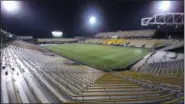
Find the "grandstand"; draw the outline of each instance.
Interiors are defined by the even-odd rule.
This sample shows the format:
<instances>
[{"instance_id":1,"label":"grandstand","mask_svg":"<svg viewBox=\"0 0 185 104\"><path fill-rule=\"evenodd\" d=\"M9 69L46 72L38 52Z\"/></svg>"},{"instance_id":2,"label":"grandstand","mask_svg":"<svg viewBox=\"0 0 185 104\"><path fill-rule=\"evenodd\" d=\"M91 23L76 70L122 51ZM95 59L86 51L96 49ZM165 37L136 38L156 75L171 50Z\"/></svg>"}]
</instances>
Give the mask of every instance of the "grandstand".
<instances>
[{"instance_id":1,"label":"grandstand","mask_svg":"<svg viewBox=\"0 0 185 104\"><path fill-rule=\"evenodd\" d=\"M23 41L17 40L8 43L2 52L1 68L2 68L1 74L2 94L2 103L59 103L61 102L65 104L109 104L148 103L180 103L184 101L183 97L184 95L184 60L183 53L178 53L165 51L164 49L182 41L174 40L142 39L85 39L84 42L80 41L80 43L73 43L69 44L69 39L62 39L63 44L58 44L56 40L57 48L55 44L47 45L52 41L44 41L48 44L43 45L41 41L41 45L37 45ZM140 49L153 49L139 58L140 60L133 64L130 70L124 71L125 70L118 71L108 67L109 64L113 66L113 60L111 63L107 64L107 68L100 70L102 68L94 67L90 61L92 57L88 58L84 55L90 52L87 51L97 53L100 51L105 52L96 56L96 61L103 55L107 61L114 58L116 52L121 52L121 54L115 57L115 62L126 62L126 56L131 55L129 48L133 51L134 48L139 53L138 47ZM73 60L75 55L78 59L77 55L82 56L83 54L86 63L84 63L80 60ZM55 51L52 49L59 49L64 50L69 54L65 54L60 51ZM108 62L101 63L99 60L98 64L103 66ZM159 44L164 46L160 49L156 48ZM79 48L85 44L86 48ZM53 48L48 50L48 46ZM67 55L74 56L69 58ZM124 63L121 63L122 69ZM128 60L133 59L128 57Z\"/></svg>"},{"instance_id":2,"label":"grandstand","mask_svg":"<svg viewBox=\"0 0 185 104\"><path fill-rule=\"evenodd\" d=\"M12 103L51 103L74 104L152 104L184 104L184 49L184 41L179 34L180 39L172 37L179 32L174 32L171 37L159 36L167 31L161 29L159 34L159 29L139 29L137 30L126 30L113 32L100 32L91 37L87 36L80 36L73 38L35 38L31 36L17 36L1 29L1 59L0 63L1 67L1 104ZM151 18L158 18L154 16L150 18L143 18L149 21L142 25L151 25ZM166 26L168 21L164 21ZM178 23L174 23L174 25L178 25ZM156 38L158 37L166 37L164 38Z\"/></svg>"},{"instance_id":3,"label":"grandstand","mask_svg":"<svg viewBox=\"0 0 185 104\"><path fill-rule=\"evenodd\" d=\"M95 37L100 38L111 38L113 36L117 36L121 38L150 38L155 34L156 30L149 29L147 30L138 30L124 31L113 32L101 33L96 34Z\"/></svg>"},{"instance_id":4,"label":"grandstand","mask_svg":"<svg viewBox=\"0 0 185 104\"><path fill-rule=\"evenodd\" d=\"M168 39L88 39L84 42L87 43L98 44L111 45L124 46L135 47L150 48L148 49L156 48L160 48L166 46L170 46L175 45L175 47L175 48L179 46L177 46L174 44L180 44L182 47L182 43L185 41L174 40L170 39L166 40ZM163 50L165 50L164 48Z\"/></svg>"}]
</instances>

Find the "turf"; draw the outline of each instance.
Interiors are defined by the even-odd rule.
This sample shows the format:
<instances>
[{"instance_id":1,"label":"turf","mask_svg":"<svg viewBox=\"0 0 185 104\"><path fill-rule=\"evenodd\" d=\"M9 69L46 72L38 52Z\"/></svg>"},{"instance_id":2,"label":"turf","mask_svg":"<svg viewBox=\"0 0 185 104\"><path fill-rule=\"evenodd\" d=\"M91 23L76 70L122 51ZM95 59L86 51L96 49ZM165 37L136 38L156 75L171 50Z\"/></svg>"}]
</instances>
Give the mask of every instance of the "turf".
<instances>
[{"instance_id":1,"label":"turf","mask_svg":"<svg viewBox=\"0 0 185 104\"><path fill-rule=\"evenodd\" d=\"M107 70L120 68L124 68L134 63L140 59L144 56L149 53L146 49L145 49L126 47L109 46L105 45L87 44L74 43L72 44L54 44L44 45L44 47L62 56L64 56L82 63L85 64L98 68L98 69Z\"/></svg>"}]
</instances>

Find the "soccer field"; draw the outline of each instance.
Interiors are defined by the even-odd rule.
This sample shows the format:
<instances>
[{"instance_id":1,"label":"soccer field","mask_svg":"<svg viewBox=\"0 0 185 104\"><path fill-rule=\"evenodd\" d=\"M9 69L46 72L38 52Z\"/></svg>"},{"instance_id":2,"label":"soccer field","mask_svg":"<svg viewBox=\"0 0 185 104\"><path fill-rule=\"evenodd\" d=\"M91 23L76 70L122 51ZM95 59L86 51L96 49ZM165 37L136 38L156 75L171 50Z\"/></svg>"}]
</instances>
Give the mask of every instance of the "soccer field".
<instances>
[{"instance_id":1,"label":"soccer field","mask_svg":"<svg viewBox=\"0 0 185 104\"><path fill-rule=\"evenodd\" d=\"M144 56L149 53L146 49L136 48L126 47L108 46L104 45L86 44L82 44L76 43L74 44L56 44L44 45L44 47L62 56L64 56L82 63L85 64L95 67L102 70L107 69L105 70L120 68L124 68L134 63L140 59Z\"/></svg>"}]
</instances>

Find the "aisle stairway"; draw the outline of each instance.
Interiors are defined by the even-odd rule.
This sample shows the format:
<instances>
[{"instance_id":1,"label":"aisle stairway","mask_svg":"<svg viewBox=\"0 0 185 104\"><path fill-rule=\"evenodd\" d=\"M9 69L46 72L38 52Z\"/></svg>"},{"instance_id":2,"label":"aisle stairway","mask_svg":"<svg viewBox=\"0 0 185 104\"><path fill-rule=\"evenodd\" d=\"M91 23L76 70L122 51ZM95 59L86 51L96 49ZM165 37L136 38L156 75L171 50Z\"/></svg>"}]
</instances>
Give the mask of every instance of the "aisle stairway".
<instances>
[{"instance_id":1,"label":"aisle stairway","mask_svg":"<svg viewBox=\"0 0 185 104\"><path fill-rule=\"evenodd\" d=\"M89 104L93 103L100 104L124 104L147 103L156 103L163 102L170 99L173 95L174 94L169 94L166 92L144 88L141 87L137 85L136 84L123 79L113 74L108 72L109 73L106 73L86 90L85 89L83 93L81 96L77 96L75 97L75 101L71 102L67 102L64 104Z\"/></svg>"}]
</instances>

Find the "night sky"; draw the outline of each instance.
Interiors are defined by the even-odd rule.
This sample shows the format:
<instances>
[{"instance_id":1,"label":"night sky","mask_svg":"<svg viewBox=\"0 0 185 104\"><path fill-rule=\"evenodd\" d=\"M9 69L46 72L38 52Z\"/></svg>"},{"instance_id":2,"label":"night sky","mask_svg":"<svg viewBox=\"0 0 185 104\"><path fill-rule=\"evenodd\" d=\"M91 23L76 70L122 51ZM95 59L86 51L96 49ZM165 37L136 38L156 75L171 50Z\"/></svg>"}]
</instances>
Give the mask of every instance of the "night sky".
<instances>
[{"instance_id":1,"label":"night sky","mask_svg":"<svg viewBox=\"0 0 185 104\"><path fill-rule=\"evenodd\" d=\"M93 33L113 31L138 29L147 28L141 26L141 18L144 17L151 16L159 12L156 5L160 1L142 0L57 0L30 0L28 1L21 1L20 0L21 4L19 12L13 14L9 14L4 11L1 11L1 28L5 29L5 23L7 23L7 27L8 31L17 35L26 36L30 35L36 38L52 38L51 31L56 30L63 31L64 35L62 36L67 38L77 36L89 36ZM169 11L170 12L184 12L184 1L171 1L174 3L170 3L173 5ZM90 15L94 15L97 19L97 25L93 26L88 25L88 20Z\"/></svg>"}]
</instances>

